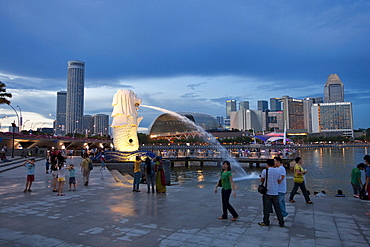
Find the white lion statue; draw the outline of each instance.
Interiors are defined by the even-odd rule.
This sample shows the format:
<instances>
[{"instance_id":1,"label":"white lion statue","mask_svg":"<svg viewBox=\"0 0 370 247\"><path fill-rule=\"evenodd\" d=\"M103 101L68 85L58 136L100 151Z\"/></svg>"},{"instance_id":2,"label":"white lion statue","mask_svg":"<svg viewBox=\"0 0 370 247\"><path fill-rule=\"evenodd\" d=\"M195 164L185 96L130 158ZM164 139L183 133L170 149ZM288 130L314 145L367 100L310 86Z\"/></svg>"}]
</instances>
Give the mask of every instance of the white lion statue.
<instances>
[{"instance_id":1,"label":"white lion statue","mask_svg":"<svg viewBox=\"0 0 370 247\"><path fill-rule=\"evenodd\" d=\"M113 108L113 111L111 115L113 118L111 126L113 129L113 142L116 150L125 152L138 151L139 145L137 134L137 129L143 117L138 117L138 110L141 103L142 99L138 97L133 91L129 90L117 90L117 93L114 95L112 104Z\"/></svg>"}]
</instances>

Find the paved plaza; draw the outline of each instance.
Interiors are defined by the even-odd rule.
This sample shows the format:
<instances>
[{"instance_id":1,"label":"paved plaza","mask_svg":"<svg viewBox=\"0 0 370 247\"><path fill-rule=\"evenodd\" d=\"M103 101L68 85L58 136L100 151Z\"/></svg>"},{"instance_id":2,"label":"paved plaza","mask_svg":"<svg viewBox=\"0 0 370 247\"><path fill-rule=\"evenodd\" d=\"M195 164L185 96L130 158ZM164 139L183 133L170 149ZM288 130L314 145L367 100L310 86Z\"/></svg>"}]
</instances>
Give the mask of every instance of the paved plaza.
<instances>
[{"instance_id":1,"label":"paved plaza","mask_svg":"<svg viewBox=\"0 0 370 247\"><path fill-rule=\"evenodd\" d=\"M295 196L297 203L287 203L288 217L283 228L279 227L277 220L271 218L272 224L268 227L259 226L258 222L262 222L262 200L260 194L237 188L237 198L231 198L231 203L241 216L237 221L217 219L221 214L221 201L220 194L214 194L214 183L202 182L168 186L166 194L146 194L146 185L140 185L141 193L132 193L132 180L130 176L124 176L115 171L101 170L96 165L92 171L89 187L82 186L82 179L78 164L82 161L78 156L67 160L67 164L74 163L77 169L76 176L78 182L77 191L69 191L65 184L65 196L58 196L52 192L51 184L52 174L45 174L45 160L37 161L35 179L31 192L23 193L26 177L26 168L22 167L0 173L0 246L152 246L287 246L298 247L311 246L370 246L370 218L364 214L370 211L370 202L350 197L341 198L331 197L320 198L312 196L313 205L305 204L302 195Z\"/></svg>"}]
</instances>

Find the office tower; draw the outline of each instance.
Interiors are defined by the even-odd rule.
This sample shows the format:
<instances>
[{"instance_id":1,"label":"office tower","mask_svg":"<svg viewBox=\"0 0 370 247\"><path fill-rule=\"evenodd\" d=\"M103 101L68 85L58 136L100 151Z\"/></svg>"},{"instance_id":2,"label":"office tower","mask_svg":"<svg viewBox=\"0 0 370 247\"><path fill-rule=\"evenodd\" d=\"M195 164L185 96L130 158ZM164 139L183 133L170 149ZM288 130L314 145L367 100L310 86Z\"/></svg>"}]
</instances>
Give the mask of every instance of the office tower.
<instances>
[{"instance_id":1,"label":"office tower","mask_svg":"<svg viewBox=\"0 0 370 247\"><path fill-rule=\"evenodd\" d=\"M93 116L94 122L94 134L97 135L108 135L109 131L109 116L105 114L97 114Z\"/></svg>"},{"instance_id":2,"label":"office tower","mask_svg":"<svg viewBox=\"0 0 370 247\"><path fill-rule=\"evenodd\" d=\"M268 110L268 102L264 100L259 100L258 102L257 100L258 110L261 111L266 112L264 111Z\"/></svg>"},{"instance_id":3,"label":"office tower","mask_svg":"<svg viewBox=\"0 0 370 247\"><path fill-rule=\"evenodd\" d=\"M270 98L270 110L271 112L280 111L282 110L281 105L281 103L280 98Z\"/></svg>"},{"instance_id":4,"label":"office tower","mask_svg":"<svg viewBox=\"0 0 370 247\"><path fill-rule=\"evenodd\" d=\"M249 101L241 101L239 104L239 110L245 110L249 109Z\"/></svg>"},{"instance_id":5,"label":"office tower","mask_svg":"<svg viewBox=\"0 0 370 247\"><path fill-rule=\"evenodd\" d=\"M330 74L328 78L326 84L324 88L324 102L327 103L340 102L344 102L344 86L337 74Z\"/></svg>"},{"instance_id":6,"label":"office tower","mask_svg":"<svg viewBox=\"0 0 370 247\"><path fill-rule=\"evenodd\" d=\"M267 121L268 125L267 129L268 129L275 132L283 132L284 130L283 112L281 111L276 111L272 112L268 112L268 119Z\"/></svg>"},{"instance_id":7,"label":"office tower","mask_svg":"<svg viewBox=\"0 0 370 247\"><path fill-rule=\"evenodd\" d=\"M66 118L66 133L82 133L82 126L84 106L84 71L85 63L80 61L68 61L67 87L67 95Z\"/></svg>"},{"instance_id":8,"label":"office tower","mask_svg":"<svg viewBox=\"0 0 370 247\"><path fill-rule=\"evenodd\" d=\"M286 125L286 129L289 130L296 130L290 132L307 132L307 130L303 127L305 127L304 122L304 117L303 102L302 100L294 99L292 97L286 96L282 96L283 108L284 122Z\"/></svg>"},{"instance_id":9,"label":"office tower","mask_svg":"<svg viewBox=\"0 0 370 247\"><path fill-rule=\"evenodd\" d=\"M219 128L223 128L224 122L224 117L220 116L218 116L216 117L217 121L217 122L219 126Z\"/></svg>"},{"instance_id":10,"label":"office tower","mask_svg":"<svg viewBox=\"0 0 370 247\"><path fill-rule=\"evenodd\" d=\"M262 127L263 125L262 120L262 116L263 112L262 111L254 110L238 110L240 111L235 111L230 113L230 128L232 129L236 129L242 131L246 131L252 129L256 132L258 131L262 131Z\"/></svg>"},{"instance_id":11,"label":"office tower","mask_svg":"<svg viewBox=\"0 0 370 247\"><path fill-rule=\"evenodd\" d=\"M230 116L230 112L233 111L237 111L236 106L236 100L227 100L226 103L226 118L228 118L229 120Z\"/></svg>"},{"instance_id":12,"label":"office tower","mask_svg":"<svg viewBox=\"0 0 370 247\"><path fill-rule=\"evenodd\" d=\"M64 136L65 135L66 121L66 108L67 92L65 91L59 91L61 92L57 92L57 99L56 112L55 129L55 133L58 135Z\"/></svg>"},{"instance_id":13,"label":"office tower","mask_svg":"<svg viewBox=\"0 0 370 247\"><path fill-rule=\"evenodd\" d=\"M89 115L84 115L83 118L83 133L87 135L95 134L94 133L94 121L93 116Z\"/></svg>"},{"instance_id":14,"label":"office tower","mask_svg":"<svg viewBox=\"0 0 370 247\"><path fill-rule=\"evenodd\" d=\"M330 133L335 135L348 136L353 137L353 121L352 102L337 102L335 103L320 103L312 105L312 132L315 133L321 132L322 133Z\"/></svg>"}]
</instances>

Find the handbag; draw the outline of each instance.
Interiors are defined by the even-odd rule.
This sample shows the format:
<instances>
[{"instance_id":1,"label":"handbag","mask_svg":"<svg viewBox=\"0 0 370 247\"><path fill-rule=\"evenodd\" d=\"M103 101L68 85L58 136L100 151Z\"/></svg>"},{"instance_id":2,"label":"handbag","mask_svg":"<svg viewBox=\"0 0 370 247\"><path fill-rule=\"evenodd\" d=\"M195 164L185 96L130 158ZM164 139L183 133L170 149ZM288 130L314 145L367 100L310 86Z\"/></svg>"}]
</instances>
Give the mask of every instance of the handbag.
<instances>
[{"instance_id":1,"label":"handbag","mask_svg":"<svg viewBox=\"0 0 370 247\"><path fill-rule=\"evenodd\" d=\"M220 179L219 178L218 185L216 186L221 187L222 187L222 180ZM220 176L221 176L223 172L222 170Z\"/></svg>"},{"instance_id":2,"label":"handbag","mask_svg":"<svg viewBox=\"0 0 370 247\"><path fill-rule=\"evenodd\" d=\"M261 194L266 194L267 192L267 185L268 173L268 169L266 169L266 177L265 181L261 183L258 187L258 192ZM264 182L266 182L266 186L264 186Z\"/></svg>"}]
</instances>

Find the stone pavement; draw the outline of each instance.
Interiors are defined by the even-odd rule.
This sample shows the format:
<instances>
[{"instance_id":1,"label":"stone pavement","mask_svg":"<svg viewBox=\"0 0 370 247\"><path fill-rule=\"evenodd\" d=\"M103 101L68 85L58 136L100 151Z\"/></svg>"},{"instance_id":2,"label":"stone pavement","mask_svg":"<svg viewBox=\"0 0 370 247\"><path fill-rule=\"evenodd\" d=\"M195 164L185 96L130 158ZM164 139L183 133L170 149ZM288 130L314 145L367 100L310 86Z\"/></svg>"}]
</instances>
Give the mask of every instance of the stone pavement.
<instances>
[{"instance_id":1,"label":"stone pavement","mask_svg":"<svg viewBox=\"0 0 370 247\"><path fill-rule=\"evenodd\" d=\"M322 198L312 197L313 205L305 204L301 195L295 197L297 203L287 203L287 210L290 214L286 221L286 228L280 228L277 221L271 217L272 223L268 228L256 224L262 221L262 205L261 194L238 188L236 198L231 198L231 203L241 216L237 221L216 219L221 215L221 196L213 191L215 183L201 182L168 186L166 195L162 194L156 195L146 193L146 185L141 185L141 193L132 193L131 178L115 172L111 173L107 170L100 171L97 165L92 172L89 187L82 186L81 172L76 172L78 184L77 191L71 191L65 186L66 196L58 196L51 191L51 174L45 174L44 161L37 161L35 180L32 192L23 193L26 175L26 168L20 167L0 174L0 246L300 246L370 246L370 219L364 212L370 212L369 202L349 197L343 198L328 197ZM74 163L77 167L82 159L76 157L67 160L67 164ZM237 187L241 183L236 181Z\"/></svg>"}]
</instances>

